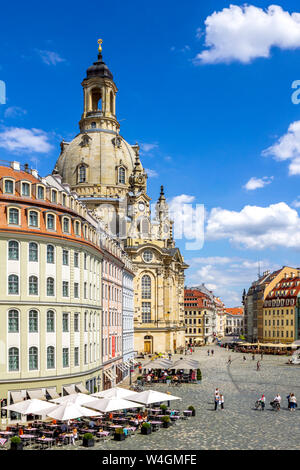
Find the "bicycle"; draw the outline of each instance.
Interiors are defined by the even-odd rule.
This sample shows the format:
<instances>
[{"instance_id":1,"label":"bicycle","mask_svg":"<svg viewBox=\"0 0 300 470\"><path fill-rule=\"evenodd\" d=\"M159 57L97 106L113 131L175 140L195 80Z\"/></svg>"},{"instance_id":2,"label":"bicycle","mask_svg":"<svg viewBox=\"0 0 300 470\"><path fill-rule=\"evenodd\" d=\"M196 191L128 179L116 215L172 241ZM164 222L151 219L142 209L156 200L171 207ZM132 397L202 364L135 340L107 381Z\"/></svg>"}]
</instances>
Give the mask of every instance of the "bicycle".
<instances>
[{"instance_id":1,"label":"bicycle","mask_svg":"<svg viewBox=\"0 0 300 470\"><path fill-rule=\"evenodd\" d=\"M255 409L261 409L262 411L263 406L262 408L262 404L261 400L257 400L255 403Z\"/></svg>"},{"instance_id":2,"label":"bicycle","mask_svg":"<svg viewBox=\"0 0 300 470\"><path fill-rule=\"evenodd\" d=\"M277 401L272 401L274 402L270 402L270 404L275 411L279 411L280 409L280 403Z\"/></svg>"}]
</instances>

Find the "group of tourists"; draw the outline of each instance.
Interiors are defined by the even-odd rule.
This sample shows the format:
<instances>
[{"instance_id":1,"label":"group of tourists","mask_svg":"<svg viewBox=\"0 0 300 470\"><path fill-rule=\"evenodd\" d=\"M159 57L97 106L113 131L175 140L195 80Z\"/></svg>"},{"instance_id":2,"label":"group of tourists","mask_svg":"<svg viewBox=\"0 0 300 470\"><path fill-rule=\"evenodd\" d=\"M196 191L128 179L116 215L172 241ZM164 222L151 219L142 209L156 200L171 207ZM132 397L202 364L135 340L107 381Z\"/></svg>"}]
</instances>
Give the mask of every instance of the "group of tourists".
<instances>
[{"instance_id":1,"label":"group of tourists","mask_svg":"<svg viewBox=\"0 0 300 470\"><path fill-rule=\"evenodd\" d=\"M221 394L218 388L216 388L214 394L214 408L215 412L218 408L219 405L222 411L223 409L224 411L224 398L223 394Z\"/></svg>"},{"instance_id":2,"label":"group of tourists","mask_svg":"<svg viewBox=\"0 0 300 470\"><path fill-rule=\"evenodd\" d=\"M288 407L289 411L295 411L295 410L297 406L297 400L294 394L295 393L288 393L290 394L286 397L288 401ZM281 402L282 399L279 393L275 396L275 398L270 403L271 406L278 411L280 410ZM260 399L256 402L258 406L262 411L265 409L265 405L266 399L264 394L263 394Z\"/></svg>"}]
</instances>

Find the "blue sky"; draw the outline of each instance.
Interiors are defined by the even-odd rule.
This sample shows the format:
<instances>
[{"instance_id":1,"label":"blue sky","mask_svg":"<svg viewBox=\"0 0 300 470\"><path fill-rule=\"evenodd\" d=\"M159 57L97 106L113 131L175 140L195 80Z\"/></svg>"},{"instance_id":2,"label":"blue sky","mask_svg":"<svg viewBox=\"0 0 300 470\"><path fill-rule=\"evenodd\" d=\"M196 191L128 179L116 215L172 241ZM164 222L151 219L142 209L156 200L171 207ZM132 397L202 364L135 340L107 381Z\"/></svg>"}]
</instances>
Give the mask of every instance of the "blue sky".
<instances>
[{"instance_id":1,"label":"blue sky","mask_svg":"<svg viewBox=\"0 0 300 470\"><path fill-rule=\"evenodd\" d=\"M261 272L284 265L299 266L300 222L298 213L300 194L300 106L292 103L292 82L300 78L300 22L295 12L300 12L296 1L279 1L275 10L268 7L274 2L257 1L247 4L221 1L153 2L115 0L113 9L107 2L100 1L85 8L83 2L52 2L50 7L40 2L5 3L1 12L0 80L6 81L7 103L0 106L0 159L28 162L43 175L51 172L59 152L59 144L62 139L69 140L77 133L83 104L81 83L87 69L97 57L97 38L103 38L103 57L113 74L119 90L117 98L117 116L121 123L121 134L130 143L140 142L143 166L149 170L148 191L153 200L157 200L160 185L164 183L166 195L171 205L184 203L204 204L206 213L204 247L197 250L186 250L186 240L179 240L178 244L191 267L186 274L188 285L205 282L230 306L240 305L241 293L256 278L259 260ZM194 230L187 220L187 233Z\"/></svg>"}]
</instances>

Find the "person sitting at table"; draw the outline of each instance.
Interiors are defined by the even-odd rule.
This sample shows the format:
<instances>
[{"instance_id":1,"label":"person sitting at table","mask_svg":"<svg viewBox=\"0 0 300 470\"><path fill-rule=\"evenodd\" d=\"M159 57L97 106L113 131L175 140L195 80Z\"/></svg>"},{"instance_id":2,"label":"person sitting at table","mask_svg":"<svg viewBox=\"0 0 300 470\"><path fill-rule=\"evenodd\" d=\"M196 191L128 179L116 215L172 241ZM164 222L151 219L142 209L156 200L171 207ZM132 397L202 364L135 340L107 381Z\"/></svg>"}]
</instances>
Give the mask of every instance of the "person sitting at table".
<instances>
[{"instance_id":1,"label":"person sitting at table","mask_svg":"<svg viewBox=\"0 0 300 470\"><path fill-rule=\"evenodd\" d=\"M89 428L92 429L95 427L95 422L91 419L89 422Z\"/></svg>"},{"instance_id":2,"label":"person sitting at table","mask_svg":"<svg viewBox=\"0 0 300 470\"><path fill-rule=\"evenodd\" d=\"M142 415L145 420L147 420L148 416L148 412L146 409L143 413L143 415Z\"/></svg>"},{"instance_id":3,"label":"person sitting at table","mask_svg":"<svg viewBox=\"0 0 300 470\"><path fill-rule=\"evenodd\" d=\"M64 433L67 431L67 425L64 423L62 423L62 425L60 427L61 432Z\"/></svg>"},{"instance_id":4,"label":"person sitting at table","mask_svg":"<svg viewBox=\"0 0 300 470\"><path fill-rule=\"evenodd\" d=\"M109 420L112 421L113 417L113 415L110 411L109 416Z\"/></svg>"},{"instance_id":5,"label":"person sitting at table","mask_svg":"<svg viewBox=\"0 0 300 470\"><path fill-rule=\"evenodd\" d=\"M59 441L60 431L58 427L56 427L53 432L53 435L52 435L55 440L56 444Z\"/></svg>"},{"instance_id":6,"label":"person sitting at table","mask_svg":"<svg viewBox=\"0 0 300 470\"><path fill-rule=\"evenodd\" d=\"M75 441L78 437L77 429L74 427L72 431L71 441L72 445L75 445Z\"/></svg>"},{"instance_id":7,"label":"person sitting at table","mask_svg":"<svg viewBox=\"0 0 300 470\"><path fill-rule=\"evenodd\" d=\"M56 419L52 419L51 425L52 424L54 425L57 424L57 420Z\"/></svg>"},{"instance_id":8,"label":"person sitting at table","mask_svg":"<svg viewBox=\"0 0 300 470\"><path fill-rule=\"evenodd\" d=\"M24 433L23 428L19 428L18 432L19 436L23 435Z\"/></svg>"}]
</instances>

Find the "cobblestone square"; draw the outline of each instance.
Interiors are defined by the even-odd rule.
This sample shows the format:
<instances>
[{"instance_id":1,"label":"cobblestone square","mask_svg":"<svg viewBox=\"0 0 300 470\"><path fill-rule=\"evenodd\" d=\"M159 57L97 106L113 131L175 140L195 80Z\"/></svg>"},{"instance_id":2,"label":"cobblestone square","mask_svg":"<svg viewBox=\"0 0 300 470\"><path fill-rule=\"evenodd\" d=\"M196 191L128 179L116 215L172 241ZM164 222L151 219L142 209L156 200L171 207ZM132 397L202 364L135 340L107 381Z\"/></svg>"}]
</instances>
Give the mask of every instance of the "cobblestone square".
<instances>
[{"instance_id":1,"label":"cobblestone square","mask_svg":"<svg viewBox=\"0 0 300 470\"><path fill-rule=\"evenodd\" d=\"M169 391L173 394L182 397L182 401L173 401L174 408L185 409L192 404L196 409L196 416L180 422L167 429L162 429L148 436L142 436L139 432L134 436L128 438L123 442L116 442L112 440L97 444L94 449L116 450L176 450L185 449L189 450L224 449L232 450L239 449L247 450L264 449L299 449L300 431L300 408L294 414L288 411L286 397L289 392L294 392L299 401L300 397L299 367L286 365L287 357L277 356L265 356L261 362L261 370L256 372L256 364L258 357L253 361L251 355L247 355L247 360L243 363L243 354L228 352L223 348L214 345L214 355L207 357L207 346L196 350L192 357L200 361L203 378L201 384L183 385L179 387L164 385L154 385L150 388L162 391ZM225 398L225 409L214 411L213 396L217 386ZM278 392L282 398L282 405L279 413L272 410L269 404ZM264 412L254 409L255 402L264 392L266 396L266 408ZM231 354L232 363L229 368L226 361Z\"/></svg>"}]
</instances>

